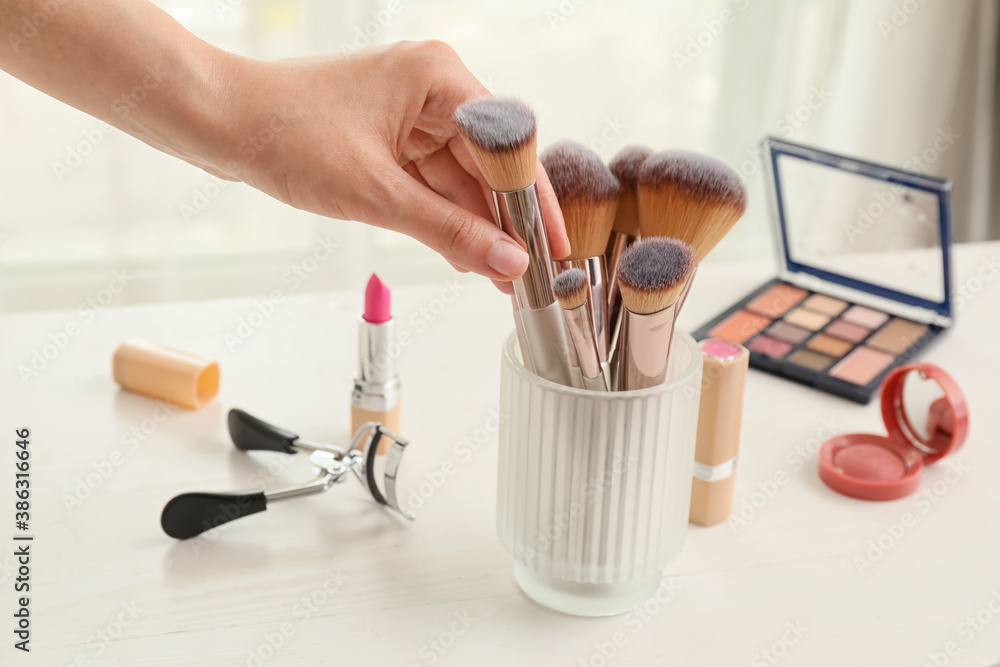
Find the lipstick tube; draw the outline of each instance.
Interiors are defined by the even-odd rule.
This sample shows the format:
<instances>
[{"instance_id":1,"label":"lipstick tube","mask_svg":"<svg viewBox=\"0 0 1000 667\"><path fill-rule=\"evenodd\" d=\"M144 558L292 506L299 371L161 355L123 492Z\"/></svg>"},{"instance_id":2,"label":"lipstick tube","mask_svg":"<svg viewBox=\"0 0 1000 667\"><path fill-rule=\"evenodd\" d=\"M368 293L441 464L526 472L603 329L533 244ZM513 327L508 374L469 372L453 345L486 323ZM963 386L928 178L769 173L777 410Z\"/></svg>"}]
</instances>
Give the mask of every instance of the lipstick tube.
<instances>
[{"instance_id":1,"label":"lipstick tube","mask_svg":"<svg viewBox=\"0 0 1000 667\"><path fill-rule=\"evenodd\" d=\"M717 339L707 339L699 344L703 359L703 371L689 521L702 526L712 526L724 522L731 513L734 495L744 393L749 357L747 349L740 345Z\"/></svg>"},{"instance_id":2,"label":"lipstick tube","mask_svg":"<svg viewBox=\"0 0 1000 667\"><path fill-rule=\"evenodd\" d=\"M359 366L353 380L353 388L351 396L351 410L352 434L367 422L380 422L388 431L400 433L400 381L396 372L395 360L389 349L394 335L394 318L380 323L373 323L366 320L363 315L359 315ZM384 437L379 441L378 454L384 454L392 447L392 438Z\"/></svg>"},{"instance_id":3,"label":"lipstick tube","mask_svg":"<svg viewBox=\"0 0 1000 667\"><path fill-rule=\"evenodd\" d=\"M533 184L525 189L508 192L494 192L495 215L500 228L527 251L530 260L526 272L513 283L518 307L522 350L526 347L535 372L546 379L568 386L572 385L570 353L561 307L555 299L552 288L552 264L537 185Z\"/></svg>"}]
</instances>

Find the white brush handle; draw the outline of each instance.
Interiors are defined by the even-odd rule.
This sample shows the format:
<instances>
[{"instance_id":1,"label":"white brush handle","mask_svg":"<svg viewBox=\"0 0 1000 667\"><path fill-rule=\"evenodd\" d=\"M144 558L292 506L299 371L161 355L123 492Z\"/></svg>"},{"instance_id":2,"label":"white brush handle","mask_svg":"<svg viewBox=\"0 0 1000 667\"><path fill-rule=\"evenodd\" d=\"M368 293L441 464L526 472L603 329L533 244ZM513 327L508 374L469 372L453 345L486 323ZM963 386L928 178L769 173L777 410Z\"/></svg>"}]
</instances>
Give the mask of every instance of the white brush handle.
<instances>
[{"instance_id":1,"label":"white brush handle","mask_svg":"<svg viewBox=\"0 0 1000 667\"><path fill-rule=\"evenodd\" d=\"M524 335L521 339L522 350L526 345L534 365L534 373L556 383L568 386L573 386L569 348L569 342L566 331L562 307L556 302L543 308L533 309L523 307L518 310Z\"/></svg>"}]
</instances>

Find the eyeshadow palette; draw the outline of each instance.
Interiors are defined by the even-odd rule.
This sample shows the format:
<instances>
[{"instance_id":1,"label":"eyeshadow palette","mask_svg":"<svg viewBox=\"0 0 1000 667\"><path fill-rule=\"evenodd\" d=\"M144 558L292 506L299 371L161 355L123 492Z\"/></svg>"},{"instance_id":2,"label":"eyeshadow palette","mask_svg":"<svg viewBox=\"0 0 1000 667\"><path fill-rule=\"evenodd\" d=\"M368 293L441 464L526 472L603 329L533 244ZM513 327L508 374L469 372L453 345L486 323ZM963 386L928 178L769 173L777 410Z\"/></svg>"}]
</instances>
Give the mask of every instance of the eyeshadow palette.
<instances>
[{"instance_id":1,"label":"eyeshadow palette","mask_svg":"<svg viewBox=\"0 0 1000 667\"><path fill-rule=\"evenodd\" d=\"M693 333L697 340L713 336L744 345L750 350L751 366L864 403L874 394L890 370L912 359L941 331L941 327L917 322L816 292L811 292L775 278Z\"/></svg>"},{"instance_id":2,"label":"eyeshadow palette","mask_svg":"<svg viewBox=\"0 0 1000 667\"><path fill-rule=\"evenodd\" d=\"M951 324L950 231L950 181L884 166L769 137L763 142L779 263L778 277L758 288L693 333L697 339L716 337L746 346L750 352L750 366L865 404L877 393L887 373L914 358Z\"/></svg>"}]
</instances>

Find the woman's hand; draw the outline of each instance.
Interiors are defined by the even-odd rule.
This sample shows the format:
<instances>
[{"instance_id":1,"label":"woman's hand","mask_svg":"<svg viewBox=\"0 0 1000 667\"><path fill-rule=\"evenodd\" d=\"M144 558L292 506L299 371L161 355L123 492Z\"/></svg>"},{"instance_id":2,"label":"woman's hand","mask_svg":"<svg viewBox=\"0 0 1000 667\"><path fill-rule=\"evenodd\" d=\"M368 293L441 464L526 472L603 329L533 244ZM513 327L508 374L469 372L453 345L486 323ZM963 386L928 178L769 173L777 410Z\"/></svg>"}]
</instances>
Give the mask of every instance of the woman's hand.
<instances>
[{"instance_id":1,"label":"woman's hand","mask_svg":"<svg viewBox=\"0 0 1000 667\"><path fill-rule=\"evenodd\" d=\"M360 221L405 233L442 254L454 266L503 282L521 275L529 262L526 253L495 225L490 210L491 190L458 136L451 114L464 101L489 94L465 67L451 48L440 42L399 43L349 54L268 62L234 59L225 114L235 121L224 137L231 149L225 161L212 166L224 175L243 181L295 207L330 217ZM562 215L540 164L537 175L553 257L562 257L570 252ZM216 147L208 154L225 154Z\"/></svg>"},{"instance_id":2,"label":"woman's hand","mask_svg":"<svg viewBox=\"0 0 1000 667\"><path fill-rule=\"evenodd\" d=\"M489 208L490 190L456 133L451 114L464 101L489 94L469 72L451 48L440 42L403 43L341 55L262 62L236 56L204 43L148 0L54 3L49 0L0 0L0 57L0 68L54 97L107 122L157 148L220 176L245 182L293 206L326 216L356 220L409 234L440 253L455 266L504 282L521 275L528 263L527 254L494 224ZM539 165L537 178L554 259L570 253L562 217L549 183ZM33 27L38 15L45 19L42 28Z\"/></svg>"}]
</instances>

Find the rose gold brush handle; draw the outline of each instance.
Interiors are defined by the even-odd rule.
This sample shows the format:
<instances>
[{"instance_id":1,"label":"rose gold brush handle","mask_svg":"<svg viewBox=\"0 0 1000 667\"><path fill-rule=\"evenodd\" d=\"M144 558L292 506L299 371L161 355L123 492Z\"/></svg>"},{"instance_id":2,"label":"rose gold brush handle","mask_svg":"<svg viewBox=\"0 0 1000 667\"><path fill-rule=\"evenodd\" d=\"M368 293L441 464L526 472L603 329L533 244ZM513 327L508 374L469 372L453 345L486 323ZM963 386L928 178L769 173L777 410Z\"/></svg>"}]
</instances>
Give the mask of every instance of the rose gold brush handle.
<instances>
[{"instance_id":1,"label":"rose gold brush handle","mask_svg":"<svg viewBox=\"0 0 1000 667\"><path fill-rule=\"evenodd\" d=\"M626 321L619 345L619 376L618 389L624 391L646 388L662 384L666 377L667 365L676 316L677 303L658 312L646 315L633 313L625 310Z\"/></svg>"},{"instance_id":2,"label":"rose gold brush handle","mask_svg":"<svg viewBox=\"0 0 1000 667\"><path fill-rule=\"evenodd\" d=\"M608 342L607 361L612 362L614 360L622 327L623 312L622 301L617 279L618 269L618 262L622 253L637 240L636 237L612 230L607 253L605 253L605 261L608 278L608 304L607 308L608 322Z\"/></svg>"},{"instance_id":3,"label":"rose gold brush handle","mask_svg":"<svg viewBox=\"0 0 1000 667\"><path fill-rule=\"evenodd\" d=\"M692 268L690 274L687 279L684 287L676 302L675 321L683 306L691 288L699 266L696 263Z\"/></svg>"}]
</instances>

